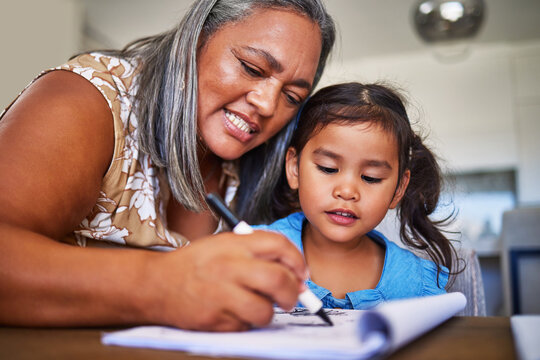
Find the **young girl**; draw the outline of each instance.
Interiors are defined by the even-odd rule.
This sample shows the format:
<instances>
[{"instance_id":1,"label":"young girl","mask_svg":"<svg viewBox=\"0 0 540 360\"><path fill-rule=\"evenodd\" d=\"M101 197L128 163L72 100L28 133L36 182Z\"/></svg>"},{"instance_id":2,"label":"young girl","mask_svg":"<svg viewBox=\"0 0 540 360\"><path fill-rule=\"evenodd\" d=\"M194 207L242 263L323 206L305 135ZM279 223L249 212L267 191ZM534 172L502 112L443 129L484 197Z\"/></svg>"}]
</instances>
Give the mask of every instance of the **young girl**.
<instances>
[{"instance_id":1,"label":"young girl","mask_svg":"<svg viewBox=\"0 0 540 360\"><path fill-rule=\"evenodd\" d=\"M386 300L444 293L449 273L453 268L455 250L438 228L439 222L432 221L428 216L435 210L440 192L441 176L435 157L412 130L403 102L398 94L386 87L374 84L346 83L323 88L307 101L299 117L299 122L286 156L285 179L276 191L274 209L280 205L283 212L289 209L301 210L271 224L256 227L284 233L303 253L310 270L309 288L322 300L325 308L368 309ZM397 207L401 222L400 235L405 245L428 253L432 261L421 258L389 241L384 235L374 229L384 218L388 210Z\"/></svg>"}]
</instances>

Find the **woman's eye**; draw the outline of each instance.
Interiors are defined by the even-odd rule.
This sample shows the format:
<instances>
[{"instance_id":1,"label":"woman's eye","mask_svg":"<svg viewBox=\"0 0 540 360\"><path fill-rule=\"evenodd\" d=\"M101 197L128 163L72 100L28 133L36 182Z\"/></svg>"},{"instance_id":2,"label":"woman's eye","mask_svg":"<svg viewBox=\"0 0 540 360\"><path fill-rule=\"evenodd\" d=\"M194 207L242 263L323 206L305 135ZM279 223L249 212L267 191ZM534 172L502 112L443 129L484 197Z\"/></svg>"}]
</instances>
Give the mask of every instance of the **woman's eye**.
<instances>
[{"instance_id":1,"label":"woman's eye","mask_svg":"<svg viewBox=\"0 0 540 360\"><path fill-rule=\"evenodd\" d=\"M317 168L322 172L326 174L330 174L337 173L338 171L338 169L326 167L318 165L317 164Z\"/></svg>"},{"instance_id":2,"label":"woman's eye","mask_svg":"<svg viewBox=\"0 0 540 360\"><path fill-rule=\"evenodd\" d=\"M362 179L366 182L370 184L379 183L381 182L381 180L380 178L376 178L364 175L362 175Z\"/></svg>"},{"instance_id":3,"label":"woman's eye","mask_svg":"<svg viewBox=\"0 0 540 360\"><path fill-rule=\"evenodd\" d=\"M292 105L296 106L300 105L301 101L302 100L298 100L295 96L289 94L285 94L286 97L288 102Z\"/></svg>"},{"instance_id":4,"label":"woman's eye","mask_svg":"<svg viewBox=\"0 0 540 360\"><path fill-rule=\"evenodd\" d=\"M263 73L256 68L247 64L247 63L241 60L240 61L240 62L245 71L250 75L254 77L262 77L263 75Z\"/></svg>"}]
</instances>

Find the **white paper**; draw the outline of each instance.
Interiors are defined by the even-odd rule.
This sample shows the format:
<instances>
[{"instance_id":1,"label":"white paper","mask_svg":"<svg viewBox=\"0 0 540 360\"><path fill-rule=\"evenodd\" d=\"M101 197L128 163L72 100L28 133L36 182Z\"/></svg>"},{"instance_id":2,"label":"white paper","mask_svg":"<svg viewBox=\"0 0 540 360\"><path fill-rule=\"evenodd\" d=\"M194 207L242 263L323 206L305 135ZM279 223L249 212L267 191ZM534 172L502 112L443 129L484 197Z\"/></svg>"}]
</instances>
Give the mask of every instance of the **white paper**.
<instances>
[{"instance_id":1,"label":"white paper","mask_svg":"<svg viewBox=\"0 0 540 360\"><path fill-rule=\"evenodd\" d=\"M144 326L116 332L107 333L102 336L102 342L107 345L115 345L185 351L201 355L263 358L274 359L366 359L375 355L394 350L443 322L464 308L466 301L462 293L452 293L442 295L387 302L372 310L326 310L335 326L328 326L318 317L309 313L301 307L290 313L277 309L272 322L268 327L233 333L220 333L191 331L155 326Z\"/></svg>"},{"instance_id":2,"label":"white paper","mask_svg":"<svg viewBox=\"0 0 540 360\"><path fill-rule=\"evenodd\" d=\"M380 323L386 325L388 341L388 347L394 349L403 345L418 337L438 324L443 322L464 308L466 304L466 298L462 293L457 292L441 295L424 297L400 300L384 303L379 306L373 311L364 315L360 323L360 328L361 334L368 334L373 330L373 326L369 320L372 317L378 318Z\"/></svg>"},{"instance_id":3,"label":"white paper","mask_svg":"<svg viewBox=\"0 0 540 360\"><path fill-rule=\"evenodd\" d=\"M520 360L540 360L540 337L538 333L540 328L540 315L513 315L510 320L518 355Z\"/></svg>"}]
</instances>

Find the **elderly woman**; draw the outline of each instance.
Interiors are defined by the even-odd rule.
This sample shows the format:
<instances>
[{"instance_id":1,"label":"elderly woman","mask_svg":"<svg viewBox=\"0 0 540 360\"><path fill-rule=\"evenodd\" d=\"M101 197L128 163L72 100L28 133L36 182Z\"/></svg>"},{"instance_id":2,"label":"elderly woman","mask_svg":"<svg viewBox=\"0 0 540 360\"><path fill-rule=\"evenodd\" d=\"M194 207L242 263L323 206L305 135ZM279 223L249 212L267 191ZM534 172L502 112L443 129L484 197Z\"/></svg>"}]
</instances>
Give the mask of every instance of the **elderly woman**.
<instances>
[{"instance_id":1,"label":"elderly woman","mask_svg":"<svg viewBox=\"0 0 540 360\"><path fill-rule=\"evenodd\" d=\"M301 254L281 235L259 231L252 235L216 234L221 226L204 201L205 192L218 192L249 222L273 220L270 191L277 181L292 126L291 120L320 78L335 37L334 25L320 0L196 0L180 24L166 33L136 41L122 50L81 54L63 65L40 74L7 109L0 120L0 276L0 323L28 326L82 326L117 324L161 324L192 329L217 330L238 330L270 322L274 302L286 309L294 305L307 273ZM179 249L167 252L140 250L153 247Z\"/></svg>"}]
</instances>

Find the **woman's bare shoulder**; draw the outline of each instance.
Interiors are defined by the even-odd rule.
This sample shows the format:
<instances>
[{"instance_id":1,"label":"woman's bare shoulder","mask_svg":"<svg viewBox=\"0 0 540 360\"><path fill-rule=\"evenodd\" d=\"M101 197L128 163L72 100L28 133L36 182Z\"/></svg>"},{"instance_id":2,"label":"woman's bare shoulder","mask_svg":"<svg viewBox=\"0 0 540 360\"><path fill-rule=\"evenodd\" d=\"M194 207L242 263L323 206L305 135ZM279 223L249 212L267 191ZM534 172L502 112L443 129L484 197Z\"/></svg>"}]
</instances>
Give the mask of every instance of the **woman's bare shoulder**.
<instances>
[{"instance_id":1,"label":"woman's bare shoulder","mask_svg":"<svg viewBox=\"0 0 540 360\"><path fill-rule=\"evenodd\" d=\"M102 179L111 161L114 145L114 131L112 113L106 101L97 89L87 80L76 74L66 71L52 71L39 78L22 93L0 120L0 186L3 190L0 194L0 220L27 228L54 237L59 237L74 228L92 207L99 193Z\"/></svg>"}]
</instances>

